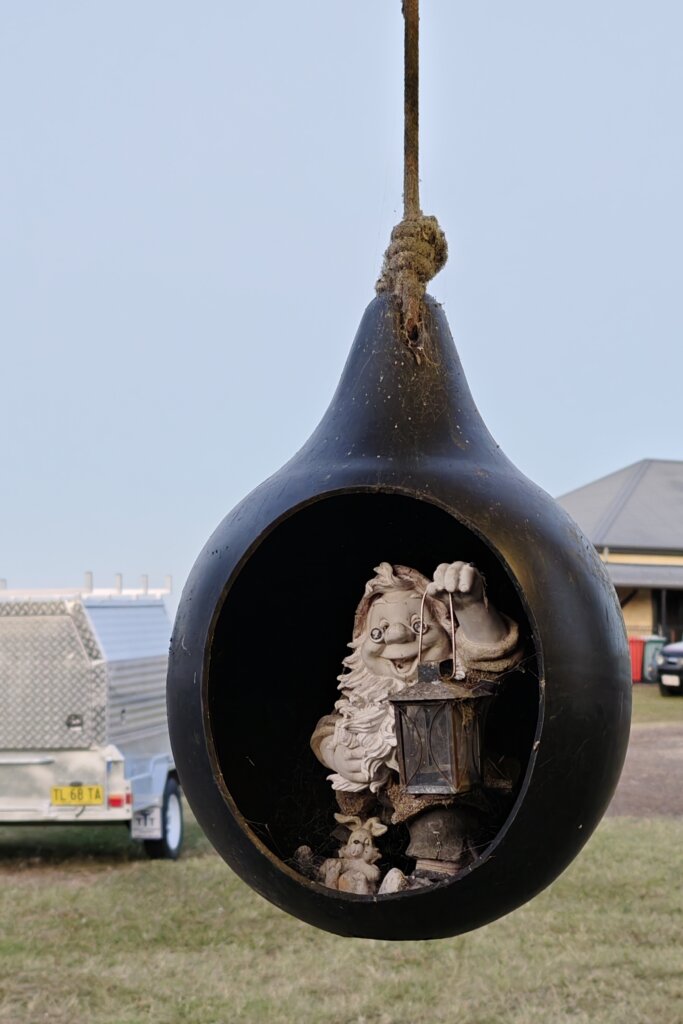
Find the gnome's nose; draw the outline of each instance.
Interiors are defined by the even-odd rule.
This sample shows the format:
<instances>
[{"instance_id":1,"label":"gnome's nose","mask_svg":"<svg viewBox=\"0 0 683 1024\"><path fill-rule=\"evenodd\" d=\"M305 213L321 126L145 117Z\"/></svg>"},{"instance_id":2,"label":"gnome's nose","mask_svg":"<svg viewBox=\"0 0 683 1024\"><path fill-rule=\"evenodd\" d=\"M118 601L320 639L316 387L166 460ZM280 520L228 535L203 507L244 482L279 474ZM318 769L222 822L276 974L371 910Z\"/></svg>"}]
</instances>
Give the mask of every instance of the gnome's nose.
<instances>
[{"instance_id":1,"label":"gnome's nose","mask_svg":"<svg viewBox=\"0 0 683 1024\"><path fill-rule=\"evenodd\" d=\"M386 629L384 636L385 644L398 643L407 643L415 640L415 635L411 629L403 623L398 623L390 624Z\"/></svg>"}]
</instances>

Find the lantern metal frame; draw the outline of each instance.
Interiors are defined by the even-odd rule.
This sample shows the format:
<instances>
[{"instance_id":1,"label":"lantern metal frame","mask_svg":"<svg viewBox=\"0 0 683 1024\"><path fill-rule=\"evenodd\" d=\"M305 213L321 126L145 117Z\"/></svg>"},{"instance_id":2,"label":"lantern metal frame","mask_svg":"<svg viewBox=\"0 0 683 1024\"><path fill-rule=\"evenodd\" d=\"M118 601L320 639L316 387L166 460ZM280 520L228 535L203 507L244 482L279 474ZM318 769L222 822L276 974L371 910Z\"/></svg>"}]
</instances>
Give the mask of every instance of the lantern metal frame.
<instances>
[{"instance_id":1,"label":"lantern metal frame","mask_svg":"<svg viewBox=\"0 0 683 1024\"><path fill-rule=\"evenodd\" d=\"M424 609L429 590L425 590L421 601L418 652L418 681L388 699L394 708L400 781L405 792L415 795L432 795L455 796L469 792L483 783L483 752L482 735L486 714L497 685L494 680L481 680L472 685L455 681L457 671L455 618L452 594L448 592L450 614L452 659L450 672L446 682L444 676L448 662L422 662L422 640L424 632ZM426 781L429 775L435 777L433 781ZM440 726L441 735L434 734Z\"/></svg>"}]
</instances>

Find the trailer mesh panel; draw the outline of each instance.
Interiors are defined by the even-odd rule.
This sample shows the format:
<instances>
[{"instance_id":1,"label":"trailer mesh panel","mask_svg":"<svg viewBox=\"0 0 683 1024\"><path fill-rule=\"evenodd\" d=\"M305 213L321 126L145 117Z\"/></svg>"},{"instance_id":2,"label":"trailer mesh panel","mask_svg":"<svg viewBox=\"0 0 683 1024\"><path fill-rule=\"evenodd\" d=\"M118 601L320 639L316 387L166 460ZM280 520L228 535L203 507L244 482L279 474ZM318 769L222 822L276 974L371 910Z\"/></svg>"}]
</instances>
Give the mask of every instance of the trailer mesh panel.
<instances>
[{"instance_id":1,"label":"trailer mesh panel","mask_svg":"<svg viewBox=\"0 0 683 1024\"><path fill-rule=\"evenodd\" d=\"M0 749L19 750L72 748L84 749L101 740L105 727L106 675L92 658L98 653L90 637L86 637L88 650L74 620L63 602L49 602L38 609L35 603L0 603L0 694L2 701L0 720Z\"/></svg>"}]
</instances>

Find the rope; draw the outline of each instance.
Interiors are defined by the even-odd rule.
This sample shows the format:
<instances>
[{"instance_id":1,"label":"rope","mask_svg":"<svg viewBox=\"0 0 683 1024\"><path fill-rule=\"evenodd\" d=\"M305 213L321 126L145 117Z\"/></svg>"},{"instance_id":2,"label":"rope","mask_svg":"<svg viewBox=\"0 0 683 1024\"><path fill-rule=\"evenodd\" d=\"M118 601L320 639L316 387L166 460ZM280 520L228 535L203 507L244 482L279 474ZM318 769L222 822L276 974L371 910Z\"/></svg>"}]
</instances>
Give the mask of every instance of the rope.
<instances>
[{"instance_id":1,"label":"rope","mask_svg":"<svg viewBox=\"0 0 683 1024\"><path fill-rule=\"evenodd\" d=\"M417 218L421 215L419 196L419 0L403 0L404 30L404 219Z\"/></svg>"},{"instance_id":2,"label":"rope","mask_svg":"<svg viewBox=\"0 0 683 1024\"><path fill-rule=\"evenodd\" d=\"M422 304L427 283L445 266L448 253L446 238L435 217L424 215L421 210L419 196L419 0L403 0L403 12L405 24L404 162L404 219L392 230L390 243L385 254L381 273L376 285L377 294L389 292L395 295L401 305L404 327L409 341L414 342L419 339L422 316Z\"/></svg>"}]
</instances>

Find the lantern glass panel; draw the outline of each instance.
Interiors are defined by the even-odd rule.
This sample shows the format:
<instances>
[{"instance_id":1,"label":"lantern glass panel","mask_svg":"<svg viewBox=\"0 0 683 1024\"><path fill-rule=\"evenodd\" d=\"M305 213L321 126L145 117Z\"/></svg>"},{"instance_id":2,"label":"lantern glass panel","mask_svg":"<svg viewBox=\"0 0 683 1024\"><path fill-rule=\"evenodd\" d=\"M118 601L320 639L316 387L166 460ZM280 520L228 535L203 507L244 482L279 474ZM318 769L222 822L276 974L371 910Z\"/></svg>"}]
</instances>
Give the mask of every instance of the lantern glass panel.
<instances>
[{"instance_id":1,"label":"lantern glass panel","mask_svg":"<svg viewBox=\"0 0 683 1024\"><path fill-rule=\"evenodd\" d=\"M408 704L400 706L400 717L405 788L409 793L426 794L455 794L457 789L454 727L452 709L448 703L440 702Z\"/></svg>"}]
</instances>

